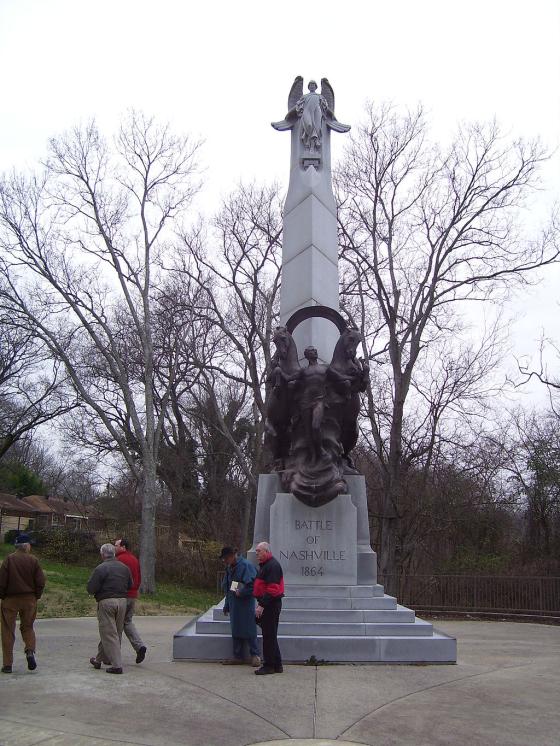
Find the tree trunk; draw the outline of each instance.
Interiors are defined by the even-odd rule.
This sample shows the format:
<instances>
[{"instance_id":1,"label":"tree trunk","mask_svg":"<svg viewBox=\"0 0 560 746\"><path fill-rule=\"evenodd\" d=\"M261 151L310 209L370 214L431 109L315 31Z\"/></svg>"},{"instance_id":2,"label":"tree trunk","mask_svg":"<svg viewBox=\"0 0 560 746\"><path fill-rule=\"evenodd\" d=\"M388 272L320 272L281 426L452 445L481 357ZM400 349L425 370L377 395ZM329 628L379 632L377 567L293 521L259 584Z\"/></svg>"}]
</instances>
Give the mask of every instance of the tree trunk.
<instances>
[{"instance_id":1,"label":"tree trunk","mask_svg":"<svg viewBox=\"0 0 560 746\"><path fill-rule=\"evenodd\" d=\"M393 365L395 388L386 478L385 483L383 506L381 521L381 540L379 558L379 565L380 573L385 576L392 575L396 581L399 572L397 549L397 541L399 525L399 512L398 508L402 478L402 433L406 390L400 371L394 361ZM396 589L391 587L391 592Z\"/></svg>"},{"instance_id":2,"label":"tree trunk","mask_svg":"<svg viewBox=\"0 0 560 746\"><path fill-rule=\"evenodd\" d=\"M155 574L156 545L155 528L157 486L156 471L156 463L152 456L148 454L143 461L144 470L143 477L142 516L140 536L140 562L142 578L141 593L154 593L156 589Z\"/></svg>"},{"instance_id":3,"label":"tree trunk","mask_svg":"<svg viewBox=\"0 0 560 746\"><path fill-rule=\"evenodd\" d=\"M398 587L397 556L397 545L398 517L395 515L385 515L392 508L389 504L384 511L384 515L381 519L381 540L380 551L378 557L378 565L380 574L384 577L384 584L386 593L390 595L395 595Z\"/></svg>"},{"instance_id":4,"label":"tree trunk","mask_svg":"<svg viewBox=\"0 0 560 746\"><path fill-rule=\"evenodd\" d=\"M254 490L251 490L248 494L243 509L243 513L241 519L239 547L240 552L242 552L252 544L252 538L250 534L253 521L252 520L256 499Z\"/></svg>"}]
</instances>

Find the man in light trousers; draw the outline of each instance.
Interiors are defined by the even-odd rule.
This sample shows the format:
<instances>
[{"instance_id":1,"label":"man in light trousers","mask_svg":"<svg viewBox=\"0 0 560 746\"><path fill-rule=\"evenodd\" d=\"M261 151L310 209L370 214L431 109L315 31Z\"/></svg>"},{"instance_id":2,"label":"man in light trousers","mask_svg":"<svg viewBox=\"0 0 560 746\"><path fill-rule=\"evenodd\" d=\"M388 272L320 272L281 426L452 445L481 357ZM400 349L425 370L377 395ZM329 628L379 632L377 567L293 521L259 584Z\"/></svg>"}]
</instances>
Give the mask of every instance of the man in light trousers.
<instances>
[{"instance_id":1,"label":"man in light trousers","mask_svg":"<svg viewBox=\"0 0 560 746\"><path fill-rule=\"evenodd\" d=\"M16 623L18 615L20 619L20 630L24 643L28 669L32 671L36 669L35 650L36 640L33 626L37 611L37 601L41 597L45 584L45 577L38 561L30 552L31 548L29 535L21 532L15 540L16 551L5 558L0 567L0 600L1 634L3 658L2 673L12 673Z\"/></svg>"},{"instance_id":2,"label":"man in light trousers","mask_svg":"<svg viewBox=\"0 0 560 746\"><path fill-rule=\"evenodd\" d=\"M105 672L113 674L122 674L121 642L127 605L126 601L128 591L133 585L132 577L127 566L115 559L115 548L113 544L104 544L100 550L102 563L96 567L87 583L87 591L96 597L100 639L97 656L90 658L90 662L95 669L100 669L102 663L109 665Z\"/></svg>"}]
</instances>

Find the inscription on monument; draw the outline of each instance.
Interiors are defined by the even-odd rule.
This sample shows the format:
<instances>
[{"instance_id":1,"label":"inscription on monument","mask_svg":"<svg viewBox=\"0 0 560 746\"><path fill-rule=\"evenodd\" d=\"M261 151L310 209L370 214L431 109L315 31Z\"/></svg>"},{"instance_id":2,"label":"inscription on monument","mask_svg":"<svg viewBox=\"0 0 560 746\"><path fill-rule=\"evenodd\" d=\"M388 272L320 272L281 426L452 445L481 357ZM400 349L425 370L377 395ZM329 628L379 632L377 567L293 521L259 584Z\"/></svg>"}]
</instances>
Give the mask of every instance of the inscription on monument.
<instances>
[{"instance_id":1,"label":"inscription on monument","mask_svg":"<svg viewBox=\"0 0 560 746\"><path fill-rule=\"evenodd\" d=\"M333 585L352 585L357 583L357 554L356 547L357 513L349 495L341 495L335 500L320 507L308 507L289 493L278 493L271 509L271 543L274 554L283 567L286 584Z\"/></svg>"}]
</instances>

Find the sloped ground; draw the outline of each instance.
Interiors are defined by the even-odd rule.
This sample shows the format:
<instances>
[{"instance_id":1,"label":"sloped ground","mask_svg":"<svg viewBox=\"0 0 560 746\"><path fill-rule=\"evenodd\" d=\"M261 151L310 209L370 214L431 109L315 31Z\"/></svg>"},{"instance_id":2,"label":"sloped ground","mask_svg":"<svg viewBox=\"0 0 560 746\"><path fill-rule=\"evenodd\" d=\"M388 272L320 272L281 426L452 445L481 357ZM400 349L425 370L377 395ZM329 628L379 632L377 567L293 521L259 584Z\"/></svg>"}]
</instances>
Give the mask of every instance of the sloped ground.
<instances>
[{"instance_id":1,"label":"sloped ground","mask_svg":"<svg viewBox=\"0 0 560 746\"><path fill-rule=\"evenodd\" d=\"M96 616L96 601L86 592L86 583L95 566L100 561L98 557L82 558L82 564L60 562L42 556L40 551L33 552L39 558L47 580L45 591L38 604L38 616L43 618ZM157 592L153 595L140 597L136 609L137 615L167 615L197 613L216 603L218 596L214 591L197 588L191 588L177 583L167 582L157 582ZM5 556L14 551L14 547L0 543L0 563Z\"/></svg>"},{"instance_id":2,"label":"sloped ground","mask_svg":"<svg viewBox=\"0 0 560 746\"><path fill-rule=\"evenodd\" d=\"M141 744L145 746L235 746L290 739L336 739L373 746L455 744L557 745L560 728L560 628L529 624L481 622L443 622L436 625L459 640L459 663L451 666L287 666L283 675L255 677L250 667L225 667L215 663L171 663L172 634L186 621L185 617L137 617L138 626L149 648L145 663L136 667L132 648L124 641L125 675L114 677L93 669L88 662L97 645L96 621L90 618L40 620L37 624L39 647L37 672L27 672L22 652L18 650L14 675L0 675L0 746L102 746L106 744Z\"/></svg>"}]
</instances>

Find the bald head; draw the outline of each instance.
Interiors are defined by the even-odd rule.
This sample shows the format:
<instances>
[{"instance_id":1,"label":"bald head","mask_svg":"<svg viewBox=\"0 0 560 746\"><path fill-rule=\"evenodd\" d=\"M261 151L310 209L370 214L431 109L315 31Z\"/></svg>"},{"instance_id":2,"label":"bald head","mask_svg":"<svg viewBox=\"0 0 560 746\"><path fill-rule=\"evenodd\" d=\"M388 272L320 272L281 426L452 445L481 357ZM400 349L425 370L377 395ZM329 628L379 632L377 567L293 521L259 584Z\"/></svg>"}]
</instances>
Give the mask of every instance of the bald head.
<instances>
[{"instance_id":1,"label":"bald head","mask_svg":"<svg viewBox=\"0 0 560 746\"><path fill-rule=\"evenodd\" d=\"M272 556L272 554L269 543L265 542L260 542L255 549L256 556L259 563L262 564Z\"/></svg>"}]
</instances>

